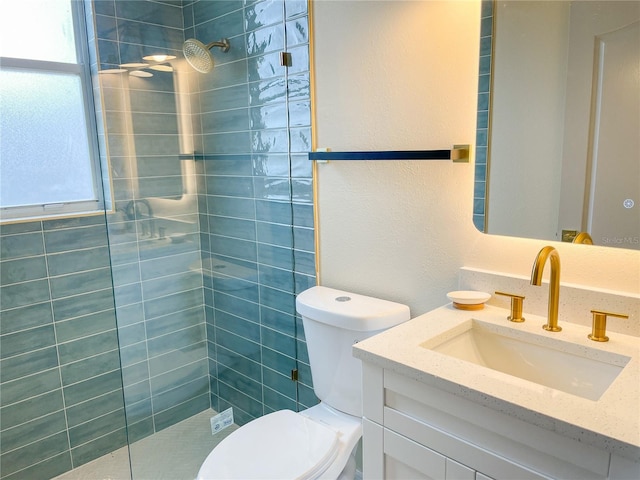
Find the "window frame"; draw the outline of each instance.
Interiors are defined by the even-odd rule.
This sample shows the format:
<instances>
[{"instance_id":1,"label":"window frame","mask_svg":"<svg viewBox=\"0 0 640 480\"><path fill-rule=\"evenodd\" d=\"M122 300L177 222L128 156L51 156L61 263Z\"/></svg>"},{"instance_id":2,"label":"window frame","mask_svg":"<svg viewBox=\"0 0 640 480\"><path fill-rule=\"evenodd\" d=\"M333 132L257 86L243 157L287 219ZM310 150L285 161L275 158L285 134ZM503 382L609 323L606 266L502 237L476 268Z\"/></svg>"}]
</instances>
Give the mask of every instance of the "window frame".
<instances>
[{"instance_id":1,"label":"window frame","mask_svg":"<svg viewBox=\"0 0 640 480\"><path fill-rule=\"evenodd\" d=\"M84 2L79 0L69 0L71 8L77 63L70 63L7 57L0 57L0 64L2 69L31 71L46 74L72 74L77 76L80 81L86 129L86 137L89 156L88 160L92 175L92 185L95 198L90 200L59 202L52 202L44 204L30 204L4 207L0 206L0 224L18 221L33 221L43 218L66 217L101 213L105 212L105 204L98 139L97 113L94 99L89 48L88 32L86 21Z\"/></svg>"}]
</instances>

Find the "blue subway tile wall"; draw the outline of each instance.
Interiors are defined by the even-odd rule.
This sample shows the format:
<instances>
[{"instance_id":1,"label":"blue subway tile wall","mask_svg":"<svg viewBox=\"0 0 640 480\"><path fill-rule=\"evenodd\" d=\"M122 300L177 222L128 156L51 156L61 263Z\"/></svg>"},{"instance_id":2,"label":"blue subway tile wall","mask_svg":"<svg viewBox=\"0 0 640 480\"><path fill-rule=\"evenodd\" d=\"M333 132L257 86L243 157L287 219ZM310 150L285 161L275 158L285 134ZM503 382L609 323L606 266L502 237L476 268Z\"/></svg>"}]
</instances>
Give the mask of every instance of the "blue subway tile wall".
<instances>
[{"instance_id":1,"label":"blue subway tile wall","mask_svg":"<svg viewBox=\"0 0 640 480\"><path fill-rule=\"evenodd\" d=\"M49 478L110 452L126 444L123 395L107 242L107 232L104 216L89 217L0 225L0 451L0 471L3 479Z\"/></svg>"},{"instance_id":2,"label":"blue subway tile wall","mask_svg":"<svg viewBox=\"0 0 640 480\"><path fill-rule=\"evenodd\" d=\"M493 22L493 16L494 0L481 0L481 27L479 77L478 84L477 122L476 139L476 154L474 186L473 223L479 231L486 231L486 220L485 209L487 190L487 183L489 144L488 136L490 119L490 109L492 54Z\"/></svg>"},{"instance_id":3,"label":"blue subway tile wall","mask_svg":"<svg viewBox=\"0 0 640 480\"><path fill-rule=\"evenodd\" d=\"M202 116L201 126L203 163L198 166L204 283L207 314L212 407L219 410L234 406L236 422L242 424L265 413L284 408L298 409L315 404L302 326L295 314L295 293L315 285L315 273L311 169L305 154L310 148L310 106L307 4L300 1L265 0L254 2L216 2L198 0L185 9L185 23L204 42L223 36L230 37L232 54L213 53L218 63L213 72L197 77L199 88L197 96ZM279 54L283 49L295 53L293 66L287 68L280 65ZM291 370L297 368L302 374L298 383L291 382ZM304 402L300 403L298 391L302 389Z\"/></svg>"},{"instance_id":4,"label":"blue subway tile wall","mask_svg":"<svg viewBox=\"0 0 640 480\"><path fill-rule=\"evenodd\" d=\"M163 63L160 69L141 69L145 76L140 77L123 72L107 73L120 64L145 64L144 56L159 54L181 56L181 46L184 39L182 2L161 2L118 0L107 5L97 0L95 21L101 70L97 77L103 99L106 145L109 150L116 209L108 218L126 407L130 443L152 434L209 407L209 380L202 275L200 261L200 233L193 161L180 160L180 153L194 153L186 148L192 135L188 125L189 111L180 110L189 94L180 90L179 83L185 75L179 62Z\"/></svg>"}]
</instances>

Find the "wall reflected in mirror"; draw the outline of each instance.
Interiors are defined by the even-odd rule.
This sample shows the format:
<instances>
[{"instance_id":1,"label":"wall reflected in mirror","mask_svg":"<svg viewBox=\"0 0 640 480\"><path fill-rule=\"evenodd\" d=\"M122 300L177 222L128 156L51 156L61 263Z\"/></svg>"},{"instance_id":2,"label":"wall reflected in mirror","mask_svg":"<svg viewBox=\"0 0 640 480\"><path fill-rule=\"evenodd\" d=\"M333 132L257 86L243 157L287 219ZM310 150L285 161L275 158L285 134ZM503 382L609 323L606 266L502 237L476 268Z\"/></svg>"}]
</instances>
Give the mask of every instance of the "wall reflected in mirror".
<instances>
[{"instance_id":1,"label":"wall reflected in mirror","mask_svg":"<svg viewBox=\"0 0 640 480\"><path fill-rule=\"evenodd\" d=\"M595 245L640 249L640 93L640 2L618 1L503 1L483 1L481 28L474 224L485 233L560 241L571 241L576 232L589 232Z\"/></svg>"}]
</instances>

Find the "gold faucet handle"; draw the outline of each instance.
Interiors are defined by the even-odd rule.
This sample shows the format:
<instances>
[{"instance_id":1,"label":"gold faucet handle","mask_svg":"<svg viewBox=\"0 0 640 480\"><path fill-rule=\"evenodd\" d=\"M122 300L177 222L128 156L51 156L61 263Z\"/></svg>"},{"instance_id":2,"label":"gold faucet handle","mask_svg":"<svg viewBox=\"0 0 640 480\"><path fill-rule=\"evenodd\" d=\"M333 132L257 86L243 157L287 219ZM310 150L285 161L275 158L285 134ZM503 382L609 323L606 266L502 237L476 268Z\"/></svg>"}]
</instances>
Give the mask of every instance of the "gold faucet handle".
<instances>
[{"instance_id":1,"label":"gold faucet handle","mask_svg":"<svg viewBox=\"0 0 640 480\"><path fill-rule=\"evenodd\" d=\"M522 315L523 307L523 301L525 297L520 295L504 292L499 291L495 291L495 294L500 295L511 297L511 312L507 319L513 322L520 323L525 321L525 319Z\"/></svg>"},{"instance_id":2,"label":"gold faucet handle","mask_svg":"<svg viewBox=\"0 0 640 480\"><path fill-rule=\"evenodd\" d=\"M588 334L588 338L594 341L605 342L610 339L606 336L606 321L608 316L620 318L629 318L629 316L625 314L616 313L605 311L593 309L590 311L593 315L592 324L592 333Z\"/></svg>"}]
</instances>

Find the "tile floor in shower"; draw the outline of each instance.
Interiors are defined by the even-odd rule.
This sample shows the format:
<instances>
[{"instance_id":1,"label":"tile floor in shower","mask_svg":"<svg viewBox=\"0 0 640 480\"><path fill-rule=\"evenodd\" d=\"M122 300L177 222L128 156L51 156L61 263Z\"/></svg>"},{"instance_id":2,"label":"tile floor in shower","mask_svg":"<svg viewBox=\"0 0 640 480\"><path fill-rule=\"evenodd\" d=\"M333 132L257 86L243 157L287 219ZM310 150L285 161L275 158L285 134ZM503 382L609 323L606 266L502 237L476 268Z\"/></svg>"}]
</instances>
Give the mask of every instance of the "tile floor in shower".
<instances>
[{"instance_id":1,"label":"tile floor in shower","mask_svg":"<svg viewBox=\"0 0 640 480\"><path fill-rule=\"evenodd\" d=\"M133 480L194 480L201 464L214 446L236 429L235 424L212 436L209 418L217 413L212 410L207 410L166 429L135 443L131 447L131 453ZM59 476L53 480L132 480L129 462L129 454L126 446L118 450Z\"/></svg>"}]
</instances>

